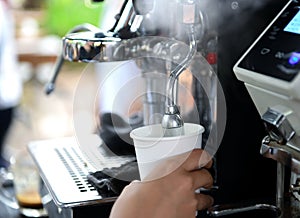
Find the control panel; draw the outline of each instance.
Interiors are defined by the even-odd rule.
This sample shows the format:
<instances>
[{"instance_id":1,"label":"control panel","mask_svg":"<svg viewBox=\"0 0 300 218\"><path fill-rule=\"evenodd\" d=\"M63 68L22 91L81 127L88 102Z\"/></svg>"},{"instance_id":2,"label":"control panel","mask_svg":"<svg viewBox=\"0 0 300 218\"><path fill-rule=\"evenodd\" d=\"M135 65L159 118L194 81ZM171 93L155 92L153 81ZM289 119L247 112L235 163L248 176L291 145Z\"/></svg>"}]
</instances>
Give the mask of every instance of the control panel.
<instances>
[{"instance_id":1,"label":"control panel","mask_svg":"<svg viewBox=\"0 0 300 218\"><path fill-rule=\"evenodd\" d=\"M268 26L259 36L235 65L233 70L238 79L244 83L260 115L263 116L269 108L279 110L286 115L294 130L300 135L300 72L300 4L298 0L290 0Z\"/></svg>"},{"instance_id":2,"label":"control panel","mask_svg":"<svg viewBox=\"0 0 300 218\"><path fill-rule=\"evenodd\" d=\"M259 38L255 44L241 60L238 64L239 69L240 68L246 69L259 74L263 74L272 77L289 82L291 82L297 76L300 69L300 3L294 0L289 2L272 23Z\"/></svg>"}]
</instances>

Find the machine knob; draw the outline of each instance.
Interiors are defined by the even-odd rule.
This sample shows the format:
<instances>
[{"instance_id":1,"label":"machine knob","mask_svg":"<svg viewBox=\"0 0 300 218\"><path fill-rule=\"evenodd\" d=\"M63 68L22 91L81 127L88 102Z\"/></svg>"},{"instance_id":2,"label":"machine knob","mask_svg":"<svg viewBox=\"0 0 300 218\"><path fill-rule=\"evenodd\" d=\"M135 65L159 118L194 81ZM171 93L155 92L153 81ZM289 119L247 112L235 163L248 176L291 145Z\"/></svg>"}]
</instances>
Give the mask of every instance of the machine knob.
<instances>
[{"instance_id":1,"label":"machine knob","mask_svg":"<svg viewBox=\"0 0 300 218\"><path fill-rule=\"evenodd\" d=\"M296 193L295 192L299 194L300 194L300 179L298 178L297 177L296 183L291 185L290 186L290 190L292 193Z\"/></svg>"}]
</instances>

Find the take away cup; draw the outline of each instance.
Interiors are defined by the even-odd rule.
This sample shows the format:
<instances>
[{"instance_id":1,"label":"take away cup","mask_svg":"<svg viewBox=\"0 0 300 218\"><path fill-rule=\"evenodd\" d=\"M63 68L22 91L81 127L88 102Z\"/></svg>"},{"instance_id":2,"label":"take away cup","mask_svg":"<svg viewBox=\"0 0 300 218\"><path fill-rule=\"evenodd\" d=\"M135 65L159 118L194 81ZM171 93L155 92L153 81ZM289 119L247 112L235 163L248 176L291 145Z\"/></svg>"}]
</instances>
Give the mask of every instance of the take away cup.
<instances>
[{"instance_id":1,"label":"take away cup","mask_svg":"<svg viewBox=\"0 0 300 218\"><path fill-rule=\"evenodd\" d=\"M164 130L160 124L150 125L137 128L131 131L130 135L133 140L136 153L137 160L141 181L153 180L164 176L170 173L181 165L185 160L188 156L189 152L196 148L201 148L202 138L202 134L204 131L204 127L198 124L188 123L184 123L184 133L179 136L174 136L168 137L164 136ZM168 165L170 159L174 160L172 166Z\"/></svg>"}]
</instances>

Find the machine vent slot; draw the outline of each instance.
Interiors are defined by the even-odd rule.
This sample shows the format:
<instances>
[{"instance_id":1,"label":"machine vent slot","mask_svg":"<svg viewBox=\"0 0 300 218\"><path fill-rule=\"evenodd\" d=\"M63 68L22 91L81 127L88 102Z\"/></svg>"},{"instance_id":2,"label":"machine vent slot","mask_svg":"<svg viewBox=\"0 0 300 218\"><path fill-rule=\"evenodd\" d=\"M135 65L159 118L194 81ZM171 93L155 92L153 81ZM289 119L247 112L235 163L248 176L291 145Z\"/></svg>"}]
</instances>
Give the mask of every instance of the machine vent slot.
<instances>
[{"instance_id":1,"label":"machine vent slot","mask_svg":"<svg viewBox=\"0 0 300 218\"><path fill-rule=\"evenodd\" d=\"M86 168L84 167L86 164L80 156L76 151L75 149L71 149L63 148L61 150L56 148L55 151L67 170L70 176L74 182L77 187L78 191L83 192L96 191L95 187L88 181L87 176L88 172Z\"/></svg>"}]
</instances>

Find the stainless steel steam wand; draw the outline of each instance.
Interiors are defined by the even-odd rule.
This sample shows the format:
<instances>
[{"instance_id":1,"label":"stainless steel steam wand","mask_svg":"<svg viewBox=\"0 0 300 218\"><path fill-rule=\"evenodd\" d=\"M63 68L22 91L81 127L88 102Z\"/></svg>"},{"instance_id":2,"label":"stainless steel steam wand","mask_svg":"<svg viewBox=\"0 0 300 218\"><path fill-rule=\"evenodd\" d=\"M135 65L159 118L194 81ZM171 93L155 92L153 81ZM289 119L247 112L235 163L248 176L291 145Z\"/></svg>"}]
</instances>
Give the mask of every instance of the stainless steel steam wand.
<instances>
[{"instance_id":1,"label":"stainless steel steam wand","mask_svg":"<svg viewBox=\"0 0 300 218\"><path fill-rule=\"evenodd\" d=\"M185 59L171 72L167 85L166 92L167 97L166 100L166 106L165 113L162 120L162 126L165 130L164 135L167 136L175 136L180 135L184 133L184 123L179 110L175 103L176 95L175 91L176 81L180 75L184 70L189 65L197 51L197 46L194 27L193 25L188 25L189 47L189 52Z\"/></svg>"},{"instance_id":2,"label":"stainless steel steam wand","mask_svg":"<svg viewBox=\"0 0 300 218\"><path fill-rule=\"evenodd\" d=\"M162 121L162 126L164 130L164 136L176 136L184 134L184 123L179 110L175 103L176 95L175 91L176 81L179 76L187 67L189 65L197 51L197 45L195 33L195 24L200 23L201 19L200 13L198 12L197 5L197 0L182 0L180 9L179 13L179 20L186 26L187 30L187 34L189 38L189 52L186 58L182 62L182 63L178 65L170 75L167 85L166 92L167 97L166 100L166 107L164 115Z\"/></svg>"}]
</instances>

